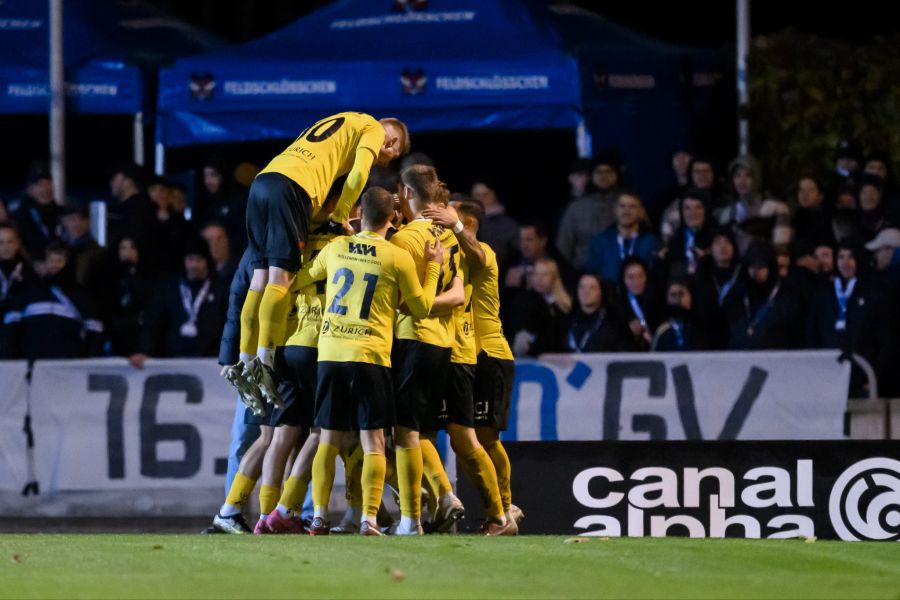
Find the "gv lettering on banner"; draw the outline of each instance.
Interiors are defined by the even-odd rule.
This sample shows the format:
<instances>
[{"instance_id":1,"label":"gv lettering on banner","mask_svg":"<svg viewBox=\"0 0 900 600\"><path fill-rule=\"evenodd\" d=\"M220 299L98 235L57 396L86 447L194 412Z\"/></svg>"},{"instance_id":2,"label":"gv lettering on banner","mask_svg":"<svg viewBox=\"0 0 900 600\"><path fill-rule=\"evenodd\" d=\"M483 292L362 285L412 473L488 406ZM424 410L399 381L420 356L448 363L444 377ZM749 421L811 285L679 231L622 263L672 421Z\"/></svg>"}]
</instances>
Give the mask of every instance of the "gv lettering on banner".
<instances>
[{"instance_id":1,"label":"gv lettering on banner","mask_svg":"<svg viewBox=\"0 0 900 600\"><path fill-rule=\"evenodd\" d=\"M842 439L850 366L837 362L837 351L811 352L773 352L654 354L625 358L621 355L545 355L538 361L517 361L517 367L507 440L665 440Z\"/></svg>"}]
</instances>

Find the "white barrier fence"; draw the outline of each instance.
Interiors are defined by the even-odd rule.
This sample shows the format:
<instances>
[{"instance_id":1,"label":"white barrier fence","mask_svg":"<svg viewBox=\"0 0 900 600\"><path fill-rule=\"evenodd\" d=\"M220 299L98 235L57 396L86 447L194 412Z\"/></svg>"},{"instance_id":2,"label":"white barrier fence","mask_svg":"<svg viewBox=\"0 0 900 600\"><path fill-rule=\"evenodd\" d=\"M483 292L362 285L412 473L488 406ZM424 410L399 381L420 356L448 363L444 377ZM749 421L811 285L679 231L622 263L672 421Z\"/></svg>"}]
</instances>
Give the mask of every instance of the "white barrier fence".
<instances>
[{"instance_id":1,"label":"white barrier fence","mask_svg":"<svg viewBox=\"0 0 900 600\"><path fill-rule=\"evenodd\" d=\"M0 362L0 514L202 514L219 505L235 398L214 360L148 360L144 369L135 369L119 358L75 361L43 361L34 365L29 389L25 362ZM507 440L684 440L842 439L850 366L837 363L837 352L751 353L547 356L538 361L519 361ZM33 450L29 450L25 422L30 408ZM22 496L22 491L35 482L41 494Z\"/></svg>"}]
</instances>

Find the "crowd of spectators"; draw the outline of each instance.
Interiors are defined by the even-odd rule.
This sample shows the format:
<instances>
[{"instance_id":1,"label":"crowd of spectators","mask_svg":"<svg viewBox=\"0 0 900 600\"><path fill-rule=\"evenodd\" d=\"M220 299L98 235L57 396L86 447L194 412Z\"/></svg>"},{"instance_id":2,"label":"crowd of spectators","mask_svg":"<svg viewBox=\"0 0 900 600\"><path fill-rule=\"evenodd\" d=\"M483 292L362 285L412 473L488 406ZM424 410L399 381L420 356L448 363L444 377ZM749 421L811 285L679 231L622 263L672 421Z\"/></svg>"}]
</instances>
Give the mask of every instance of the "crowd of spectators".
<instances>
[{"instance_id":1,"label":"crowd of spectators","mask_svg":"<svg viewBox=\"0 0 900 600\"><path fill-rule=\"evenodd\" d=\"M874 152L865 157L859 144L847 139L837 146L830 173L798 172L794 185L782 195L765 189L758 160L748 155L732 159L721 173L718 159L682 149L672 154L672 187L664 197L645 199L632 192L623 167L613 154L574 162L568 176L570 196L549 207L543 220L518 221L509 214L490 179L475 180L468 193L484 205L486 216L479 236L495 248L500 266L504 328L516 356L534 356L548 352L623 352L835 348L863 356L875 367L882 396L900 396L900 266L900 191L887 154ZM203 165L191 203L183 185L158 177L148 177L135 165L123 165L112 173L107 208L108 244L102 249L92 236L88 207L57 202L50 173L39 165L30 170L22 195L0 203L0 358L63 358L104 355L127 356L138 366L145 357L216 356L225 316L228 286L246 242L244 217L247 189L253 172L237 176L217 159ZM854 396L866 393L866 379L855 369L851 385Z\"/></svg>"}]
</instances>

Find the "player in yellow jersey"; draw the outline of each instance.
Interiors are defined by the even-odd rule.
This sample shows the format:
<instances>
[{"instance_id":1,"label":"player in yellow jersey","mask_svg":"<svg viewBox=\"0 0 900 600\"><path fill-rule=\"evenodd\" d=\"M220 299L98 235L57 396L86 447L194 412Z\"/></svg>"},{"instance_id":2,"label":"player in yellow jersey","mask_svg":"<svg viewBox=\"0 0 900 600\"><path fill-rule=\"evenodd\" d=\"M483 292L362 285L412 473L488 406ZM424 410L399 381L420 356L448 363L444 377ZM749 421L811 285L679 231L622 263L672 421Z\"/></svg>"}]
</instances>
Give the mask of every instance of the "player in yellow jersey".
<instances>
[{"instance_id":1,"label":"player in yellow jersey","mask_svg":"<svg viewBox=\"0 0 900 600\"><path fill-rule=\"evenodd\" d=\"M514 376L514 360L500 322L499 271L496 255L489 245L483 242L476 243L476 234L484 216L484 210L480 203L467 198L451 205L462 218L465 226L453 211L430 211L426 214L436 222L459 232L458 237L471 270L472 293L470 307L474 326L477 357L473 387L475 428L478 441L488 454L495 468L503 508L511 529L517 530L517 525L524 517L522 511L511 502L510 476L510 462L498 434L507 427Z\"/></svg>"},{"instance_id":2,"label":"player in yellow jersey","mask_svg":"<svg viewBox=\"0 0 900 600\"><path fill-rule=\"evenodd\" d=\"M247 210L248 247L253 257L253 275L248 294L241 313L241 329L242 347L257 339L256 357L229 372L230 380L242 377L259 387L266 401L278 405L282 403L272 376L275 346L284 335L284 317L289 308L288 290L300 265L300 254L308 236L307 224L311 221L325 221L328 215L318 213L336 179L346 176L338 203L330 220L331 224L343 222L364 187L373 164L385 165L409 150L409 134L403 123L396 119L376 120L369 115L355 112L342 112L320 120L303 131L292 144L270 162L254 180L249 193Z\"/></svg>"},{"instance_id":3,"label":"player in yellow jersey","mask_svg":"<svg viewBox=\"0 0 900 600\"><path fill-rule=\"evenodd\" d=\"M319 345L315 424L323 430L313 465L313 496L315 512L310 534L328 534L327 511L342 432L359 430L364 453L362 473L363 514L359 533L365 535L381 535L375 521L382 494L386 467L383 429L394 426L395 412L391 374L391 352L396 312L401 300L411 316L418 318L428 315L434 302L444 250L439 241L424 243L423 249L428 261L424 285L420 284L415 264L409 254L384 239L393 211L393 196L383 188L372 187L362 197L362 230L359 234L337 238L318 255L308 270L301 271L298 277L302 286L324 278L327 284L325 307Z\"/></svg>"},{"instance_id":4,"label":"player in yellow jersey","mask_svg":"<svg viewBox=\"0 0 900 600\"><path fill-rule=\"evenodd\" d=\"M422 217L422 211L431 206L446 206L449 195L445 185L439 181L433 166L414 165L401 172L402 192L402 209L409 222L391 238L391 243L408 251L415 261L421 282L427 262L422 249L426 241L439 239L446 250L437 291L444 295L435 305L432 316L417 320L401 312L395 329L394 362L393 372L397 402L397 425L394 438L400 498L401 519L396 533L403 535L421 534L421 481L423 472L440 495L439 507L451 522L464 517L462 503L454 496L434 444L426 437L436 431L455 333L453 309L465 303L464 290L459 271L460 258L458 245L452 231L436 226L429 220Z\"/></svg>"},{"instance_id":5,"label":"player in yellow jersey","mask_svg":"<svg viewBox=\"0 0 900 600\"><path fill-rule=\"evenodd\" d=\"M486 516L480 532L486 535L516 535L518 528L514 519L508 519L498 484L497 472L492 460L478 439L475 428L474 386L477 361L477 346L473 312L474 292L472 281L486 267L486 253L475 238L484 211L474 202L464 197L455 199L447 208L434 207L424 212L423 216L431 218L433 222L452 230L460 245L464 259L459 266L465 286L466 304L455 309L456 333L445 397L447 428L451 443L463 469L481 496ZM447 525L438 518L435 524L439 532Z\"/></svg>"}]
</instances>

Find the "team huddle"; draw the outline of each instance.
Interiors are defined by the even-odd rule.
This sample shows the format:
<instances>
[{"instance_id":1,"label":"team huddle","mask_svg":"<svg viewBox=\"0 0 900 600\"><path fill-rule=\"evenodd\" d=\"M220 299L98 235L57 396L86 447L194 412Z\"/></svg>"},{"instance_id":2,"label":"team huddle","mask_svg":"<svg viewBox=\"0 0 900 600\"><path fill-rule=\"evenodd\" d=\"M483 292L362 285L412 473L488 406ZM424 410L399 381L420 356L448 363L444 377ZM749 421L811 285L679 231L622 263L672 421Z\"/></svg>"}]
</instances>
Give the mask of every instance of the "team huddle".
<instances>
[{"instance_id":1,"label":"team huddle","mask_svg":"<svg viewBox=\"0 0 900 600\"><path fill-rule=\"evenodd\" d=\"M372 165L386 166L410 149L407 127L397 119L377 120L367 114L347 112L325 118L303 131L291 145L268 164L252 183L247 207L248 249L241 266L252 273L240 316L240 362L222 369L247 407L245 422L260 425L261 435L244 454L225 501L207 532L250 533L242 512L258 481L260 516L253 533L405 535L452 531L466 513L453 489L435 445L436 431L445 429L462 468L482 498L486 518L479 531L485 535L516 535L523 514L511 501L509 460L499 438L508 417L514 365L499 319L498 263L491 248L475 238L485 210L475 200L451 195L432 166L414 165L402 170L398 190L366 185ZM347 510L339 524L331 526L328 517L338 455L344 464ZM395 493L401 517L389 528L382 499L386 483ZM314 508L312 520L301 520L301 509L310 486ZM348 224L357 203L360 214L357 228Z\"/></svg>"}]
</instances>

